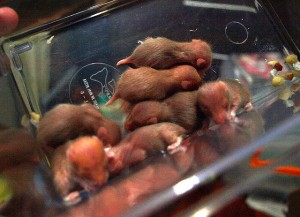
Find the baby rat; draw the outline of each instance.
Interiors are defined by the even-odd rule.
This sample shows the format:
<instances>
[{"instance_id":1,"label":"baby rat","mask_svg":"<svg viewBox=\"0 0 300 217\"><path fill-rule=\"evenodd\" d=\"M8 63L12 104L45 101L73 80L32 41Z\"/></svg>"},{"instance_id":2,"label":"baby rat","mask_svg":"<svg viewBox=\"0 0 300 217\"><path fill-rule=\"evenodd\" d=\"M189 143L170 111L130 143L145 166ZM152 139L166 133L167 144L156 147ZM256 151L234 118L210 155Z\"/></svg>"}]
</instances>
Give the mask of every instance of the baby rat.
<instances>
[{"instance_id":1,"label":"baby rat","mask_svg":"<svg viewBox=\"0 0 300 217\"><path fill-rule=\"evenodd\" d=\"M209 82L201 86L198 90L198 94L197 98L199 107L200 107L204 114L212 118L213 121L217 124L221 124L228 120L234 120L236 115L237 110L241 108L248 110L252 110L251 97L250 91L243 85L236 80L226 79L220 79L220 80Z\"/></svg>"},{"instance_id":2,"label":"baby rat","mask_svg":"<svg viewBox=\"0 0 300 217\"><path fill-rule=\"evenodd\" d=\"M66 104L60 104L45 114L40 123L37 130L37 138L43 148L54 149L70 140L78 137L84 135L95 135L101 139L105 145L114 145L118 143L121 139L121 132L120 128L118 124L102 115L93 105L89 104L78 105Z\"/></svg>"},{"instance_id":3,"label":"baby rat","mask_svg":"<svg viewBox=\"0 0 300 217\"><path fill-rule=\"evenodd\" d=\"M193 131L200 128L204 119L204 116L200 110L197 105L197 91L189 91L185 92L178 92L162 101L145 101L138 103L133 107L131 111L127 117L124 125L126 130L131 131L139 127L143 126L157 123L162 122L171 122L179 125L186 129L189 133Z\"/></svg>"},{"instance_id":4,"label":"baby rat","mask_svg":"<svg viewBox=\"0 0 300 217\"><path fill-rule=\"evenodd\" d=\"M135 69L129 69L122 74L119 81L117 85L116 91L112 98L108 101L106 105L108 105L112 103L119 98L129 102L133 103L145 100L154 99L158 100L163 99L177 91L190 90L194 90L198 88L201 83L201 79L194 67L187 65L181 65L172 68L160 71L149 67L142 67Z\"/></svg>"},{"instance_id":5,"label":"baby rat","mask_svg":"<svg viewBox=\"0 0 300 217\"><path fill-rule=\"evenodd\" d=\"M171 67L175 65L184 64L188 64L194 66L198 71L201 77L203 77L206 70L210 67L212 60L212 53L211 48L208 43L202 40L198 39L194 39L190 42L178 42L162 37L156 38L148 38L134 50L130 56L125 59L119 61L117 65L129 64L131 67L135 67L148 66L157 69L166 69Z\"/></svg>"},{"instance_id":6,"label":"baby rat","mask_svg":"<svg viewBox=\"0 0 300 217\"><path fill-rule=\"evenodd\" d=\"M51 160L51 162L54 185L58 193L67 201L77 199L79 192L77 191L77 187L81 187L88 191L93 191L95 190L106 182L108 178L108 173L106 169L107 158L104 149L103 142L94 136L85 136L70 141L65 144L60 146L55 150Z\"/></svg>"},{"instance_id":7,"label":"baby rat","mask_svg":"<svg viewBox=\"0 0 300 217\"><path fill-rule=\"evenodd\" d=\"M119 172L123 169L137 163L142 161L150 154L157 151L163 151L167 146L178 143L178 146L182 140L181 136L185 135L186 130L180 126L172 123L165 122L142 127L128 134L129 135L118 144L118 145L111 148L106 151L108 158L108 168L111 174L115 174Z\"/></svg>"}]
</instances>

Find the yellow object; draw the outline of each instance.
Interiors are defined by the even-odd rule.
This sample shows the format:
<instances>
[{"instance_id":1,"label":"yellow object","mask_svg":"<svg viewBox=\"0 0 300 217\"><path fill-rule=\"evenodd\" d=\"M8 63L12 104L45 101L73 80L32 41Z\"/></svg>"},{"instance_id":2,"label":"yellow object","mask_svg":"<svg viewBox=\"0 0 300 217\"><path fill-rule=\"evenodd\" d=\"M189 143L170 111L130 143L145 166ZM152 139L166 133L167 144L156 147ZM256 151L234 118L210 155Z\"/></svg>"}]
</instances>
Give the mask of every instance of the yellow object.
<instances>
[{"instance_id":1,"label":"yellow object","mask_svg":"<svg viewBox=\"0 0 300 217\"><path fill-rule=\"evenodd\" d=\"M284 84L285 83L285 79L281 76L274 76L272 80L272 85L275 86L280 86Z\"/></svg>"},{"instance_id":2,"label":"yellow object","mask_svg":"<svg viewBox=\"0 0 300 217\"><path fill-rule=\"evenodd\" d=\"M273 61L269 61L268 64L269 65L273 67L276 65L274 64L280 63L276 60L271 60Z\"/></svg>"},{"instance_id":3,"label":"yellow object","mask_svg":"<svg viewBox=\"0 0 300 217\"><path fill-rule=\"evenodd\" d=\"M287 72L281 75L287 80L292 80L294 76L294 73L290 72Z\"/></svg>"},{"instance_id":4,"label":"yellow object","mask_svg":"<svg viewBox=\"0 0 300 217\"><path fill-rule=\"evenodd\" d=\"M284 88L283 90L279 92L278 97L280 99L285 101L289 99L294 93L295 92L292 92L290 88Z\"/></svg>"},{"instance_id":5,"label":"yellow object","mask_svg":"<svg viewBox=\"0 0 300 217\"><path fill-rule=\"evenodd\" d=\"M40 121L40 116L41 118L40 114L34 112L30 112L30 115L31 119L32 119L38 122Z\"/></svg>"},{"instance_id":6,"label":"yellow object","mask_svg":"<svg viewBox=\"0 0 300 217\"><path fill-rule=\"evenodd\" d=\"M292 70L294 71L289 72L292 73L293 73L294 77L300 77L300 71Z\"/></svg>"},{"instance_id":7,"label":"yellow object","mask_svg":"<svg viewBox=\"0 0 300 217\"><path fill-rule=\"evenodd\" d=\"M293 54L290 54L292 55L288 55L285 59L285 62L288 63L293 64L297 62L298 62L298 58L297 55Z\"/></svg>"},{"instance_id":8,"label":"yellow object","mask_svg":"<svg viewBox=\"0 0 300 217\"><path fill-rule=\"evenodd\" d=\"M25 127L28 125L29 120L27 115L23 115L21 119L21 124L24 128Z\"/></svg>"},{"instance_id":9,"label":"yellow object","mask_svg":"<svg viewBox=\"0 0 300 217\"><path fill-rule=\"evenodd\" d=\"M28 113L30 114L30 120L27 115L23 115L21 120L21 124L23 127L27 127L29 123L30 122L35 125L37 125L39 122L41 118L41 115L37 113L33 112Z\"/></svg>"},{"instance_id":10,"label":"yellow object","mask_svg":"<svg viewBox=\"0 0 300 217\"><path fill-rule=\"evenodd\" d=\"M5 206L7 202L11 199L13 195L13 191L10 185L8 180L5 178L1 176L0 179L0 210L1 208L1 207Z\"/></svg>"}]
</instances>

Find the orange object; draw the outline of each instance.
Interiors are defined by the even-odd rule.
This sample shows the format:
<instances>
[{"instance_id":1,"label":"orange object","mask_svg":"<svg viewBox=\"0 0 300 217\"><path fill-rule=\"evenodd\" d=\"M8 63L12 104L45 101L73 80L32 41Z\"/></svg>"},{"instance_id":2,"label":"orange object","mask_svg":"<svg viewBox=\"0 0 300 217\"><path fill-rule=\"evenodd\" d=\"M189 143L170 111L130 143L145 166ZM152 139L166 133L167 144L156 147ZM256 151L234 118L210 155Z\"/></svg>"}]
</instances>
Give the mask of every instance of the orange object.
<instances>
[{"instance_id":1,"label":"orange object","mask_svg":"<svg viewBox=\"0 0 300 217\"><path fill-rule=\"evenodd\" d=\"M260 155L264 152L264 149L260 149L256 151L252 156L249 163L250 166L256 168L266 166L275 161L273 160L268 159L264 160L260 159ZM279 166L274 169L273 172L287 175L294 176L300 176L300 167L292 166Z\"/></svg>"}]
</instances>

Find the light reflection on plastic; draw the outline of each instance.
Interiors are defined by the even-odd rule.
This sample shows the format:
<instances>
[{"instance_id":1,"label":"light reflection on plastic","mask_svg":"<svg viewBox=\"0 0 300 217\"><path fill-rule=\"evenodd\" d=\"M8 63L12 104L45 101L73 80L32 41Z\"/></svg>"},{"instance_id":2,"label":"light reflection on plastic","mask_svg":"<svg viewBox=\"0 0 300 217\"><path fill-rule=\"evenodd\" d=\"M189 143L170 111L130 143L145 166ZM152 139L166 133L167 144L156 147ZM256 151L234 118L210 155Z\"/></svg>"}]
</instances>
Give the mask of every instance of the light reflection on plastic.
<instances>
[{"instance_id":1,"label":"light reflection on plastic","mask_svg":"<svg viewBox=\"0 0 300 217\"><path fill-rule=\"evenodd\" d=\"M193 7L197 7L214 9L227 10L238 11L242 11L254 13L257 13L257 11L255 8L245 5L228 4L224 3L216 3L200 1L187 0L183 0L183 5Z\"/></svg>"},{"instance_id":2,"label":"light reflection on plastic","mask_svg":"<svg viewBox=\"0 0 300 217\"><path fill-rule=\"evenodd\" d=\"M190 216L193 217L206 217L210 215L210 210L208 208L204 208L198 211L192 215Z\"/></svg>"},{"instance_id":3,"label":"light reflection on plastic","mask_svg":"<svg viewBox=\"0 0 300 217\"><path fill-rule=\"evenodd\" d=\"M249 35L249 33L245 25L240 22L236 21L232 21L227 24L225 28L225 34L227 39L231 42L235 44L241 44L245 43L248 39ZM238 38L234 38L233 36L235 36L237 32L238 30Z\"/></svg>"},{"instance_id":4,"label":"light reflection on plastic","mask_svg":"<svg viewBox=\"0 0 300 217\"><path fill-rule=\"evenodd\" d=\"M191 177L181 181L174 186L173 189L173 190L176 195L180 195L183 194L188 191L192 189L195 185L199 184L200 181L199 180L197 176L193 176Z\"/></svg>"},{"instance_id":5,"label":"light reflection on plastic","mask_svg":"<svg viewBox=\"0 0 300 217\"><path fill-rule=\"evenodd\" d=\"M262 8L261 4L257 1L259 0L255 0L255 2L254 2L257 9L260 10L258 9Z\"/></svg>"}]
</instances>

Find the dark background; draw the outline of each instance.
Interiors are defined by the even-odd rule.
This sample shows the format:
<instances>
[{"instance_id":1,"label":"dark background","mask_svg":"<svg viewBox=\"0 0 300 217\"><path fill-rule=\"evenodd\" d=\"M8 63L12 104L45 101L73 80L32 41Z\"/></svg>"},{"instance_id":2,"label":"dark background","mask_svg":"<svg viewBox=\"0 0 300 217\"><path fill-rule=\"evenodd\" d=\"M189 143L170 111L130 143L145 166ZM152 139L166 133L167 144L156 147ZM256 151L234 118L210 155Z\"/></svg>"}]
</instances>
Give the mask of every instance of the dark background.
<instances>
[{"instance_id":1,"label":"dark background","mask_svg":"<svg viewBox=\"0 0 300 217\"><path fill-rule=\"evenodd\" d=\"M17 31L22 31L48 22L87 8L95 4L104 3L110 0L84 0L80 1L76 0L66 0L62 1L52 0L12 0L4 4L13 8L17 11L20 17L20 22ZM300 0L261 0L268 4L269 2L276 13L279 19L280 19L292 38L293 38L298 47L300 46L300 39L299 35L300 31Z\"/></svg>"},{"instance_id":2,"label":"dark background","mask_svg":"<svg viewBox=\"0 0 300 217\"><path fill-rule=\"evenodd\" d=\"M300 1L298 0L269 0L278 17L282 22L288 32L295 42L299 49L300 43Z\"/></svg>"}]
</instances>

